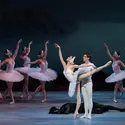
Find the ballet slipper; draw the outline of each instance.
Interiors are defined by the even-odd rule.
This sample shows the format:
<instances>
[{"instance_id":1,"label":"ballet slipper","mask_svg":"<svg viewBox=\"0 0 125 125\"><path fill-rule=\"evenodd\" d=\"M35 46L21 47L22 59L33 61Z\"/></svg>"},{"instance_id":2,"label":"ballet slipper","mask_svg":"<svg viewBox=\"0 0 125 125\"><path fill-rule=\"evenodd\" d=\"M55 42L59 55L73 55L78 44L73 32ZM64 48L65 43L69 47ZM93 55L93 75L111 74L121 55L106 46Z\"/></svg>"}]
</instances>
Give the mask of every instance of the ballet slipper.
<instances>
[{"instance_id":1,"label":"ballet slipper","mask_svg":"<svg viewBox=\"0 0 125 125\"><path fill-rule=\"evenodd\" d=\"M46 99L44 99L41 101L42 103L46 102Z\"/></svg>"},{"instance_id":2,"label":"ballet slipper","mask_svg":"<svg viewBox=\"0 0 125 125\"><path fill-rule=\"evenodd\" d=\"M11 101L13 102L10 102L10 105L15 104L15 101Z\"/></svg>"},{"instance_id":3,"label":"ballet slipper","mask_svg":"<svg viewBox=\"0 0 125 125\"><path fill-rule=\"evenodd\" d=\"M77 118L77 115L80 113L76 112L74 114L74 120L78 119Z\"/></svg>"},{"instance_id":4,"label":"ballet slipper","mask_svg":"<svg viewBox=\"0 0 125 125\"><path fill-rule=\"evenodd\" d=\"M113 102L117 103L119 102L115 99L114 98Z\"/></svg>"},{"instance_id":5,"label":"ballet slipper","mask_svg":"<svg viewBox=\"0 0 125 125\"><path fill-rule=\"evenodd\" d=\"M82 118L80 119L84 118L88 118L88 116L89 115L85 114L79 118Z\"/></svg>"},{"instance_id":6,"label":"ballet slipper","mask_svg":"<svg viewBox=\"0 0 125 125\"><path fill-rule=\"evenodd\" d=\"M88 114L87 119L91 119L91 115L89 115Z\"/></svg>"}]
</instances>

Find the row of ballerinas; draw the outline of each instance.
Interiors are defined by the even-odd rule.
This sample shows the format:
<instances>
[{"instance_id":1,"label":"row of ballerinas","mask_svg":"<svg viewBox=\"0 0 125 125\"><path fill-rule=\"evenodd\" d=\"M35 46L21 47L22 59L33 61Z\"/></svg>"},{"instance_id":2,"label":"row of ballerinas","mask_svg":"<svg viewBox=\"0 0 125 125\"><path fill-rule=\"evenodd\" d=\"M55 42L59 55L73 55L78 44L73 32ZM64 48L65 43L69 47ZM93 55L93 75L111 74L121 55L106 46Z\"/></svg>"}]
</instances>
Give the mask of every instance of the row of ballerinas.
<instances>
[{"instance_id":1,"label":"row of ballerinas","mask_svg":"<svg viewBox=\"0 0 125 125\"><path fill-rule=\"evenodd\" d=\"M12 89L13 87L13 83L15 82L19 82L23 80L24 80L23 90L22 91L21 98L27 97L28 99L32 99L35 95L38 92L42 89L43 94L43 98L45 98L41 101L44 102L46 101L46 97L45 82L48 81L48 82L56 79L57 78L57 74L56 71L52 70L53 69L48 68L48 63L46 59L47 55L48 47L47 47L49 42L47 41L45 44L45 51L41 50L38 55L39 59L36 60L32 62L31 61L29 56L30 52L30 47L32 43L32 40L29 44L28 47L24 47L22 51L22 55L19 57L24 60L24 65L21 67L14 68L15 64L15 60L17 56L19 49L19 47L22 41L22 39L18 41L16 49L13 55L9 49L6 49L4 53L7 57L5 60L0 63L0 67L1 66L5 64L7 68L6 67L6 71L1 70L0 73L0 80L2 80L6 82L8 87L5 91L2 97L4 99L6 99L6 94L7 96L8 92L9 92L12 102L11 100L10 104L14 104L15 102L13 93ZM40 81L40 84L32 95L29 94L28 88L29 80L29 76ZM40 66L36 68L31 68L30 65L33 64L37 64Z\"/></svg>"}]
</instances>

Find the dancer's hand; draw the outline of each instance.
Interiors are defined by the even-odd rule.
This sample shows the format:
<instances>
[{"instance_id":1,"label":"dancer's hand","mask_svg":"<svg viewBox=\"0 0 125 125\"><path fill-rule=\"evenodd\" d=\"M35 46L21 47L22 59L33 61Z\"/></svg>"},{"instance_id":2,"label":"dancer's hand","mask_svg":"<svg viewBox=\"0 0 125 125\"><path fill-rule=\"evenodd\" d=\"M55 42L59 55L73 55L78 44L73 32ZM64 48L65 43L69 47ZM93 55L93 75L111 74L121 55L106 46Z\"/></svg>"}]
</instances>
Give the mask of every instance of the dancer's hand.
<instances>
[{"instance_id":1,"label":"dancer's hand","mask_svg":"<svg viewBox=\"0 0 125 125\"><path fill-rule=\"evenodd\" d=\"M32 41L30 41L29 45L33 44L32 43Z\"/></svg>"},{"instance_id":2,"label":"dancer's hand","mask_svg":"<svg viewBox=\"0 0 125 125\"><path fill-rule=\"evenodd\" d=\"M55 47L59 49L60 49L60 46L57 44L55 44Z\"/></svg>"},{"instance_id":3,"label":"dancer's hand","mask_svg":"<svg viewBox=\"0 0 125 125\"><path fill-rule=\"evenodd\" d=\"M107 49L108 47L106 43L105 42L104 45Z\"/></svg>"},{"instance_id":4,"label":"dancer's hand","mask_svg":"<svg viewBox=\"0 0 125 125\"><path fill-rule=\"evenodd\" d=\"M22 40L21 38L18 42L19 45L22 41Z\"/></svg>"},{"instance_id":5,"label":"dancer's hand","mask_svg":"<svg viewBox=\"0 0 125 125\"><path fill-rule=\"evenodd\" d=\"M46 42L45 44L49 44L49 40L47 41Z\"/></svg>"}]
</instances>

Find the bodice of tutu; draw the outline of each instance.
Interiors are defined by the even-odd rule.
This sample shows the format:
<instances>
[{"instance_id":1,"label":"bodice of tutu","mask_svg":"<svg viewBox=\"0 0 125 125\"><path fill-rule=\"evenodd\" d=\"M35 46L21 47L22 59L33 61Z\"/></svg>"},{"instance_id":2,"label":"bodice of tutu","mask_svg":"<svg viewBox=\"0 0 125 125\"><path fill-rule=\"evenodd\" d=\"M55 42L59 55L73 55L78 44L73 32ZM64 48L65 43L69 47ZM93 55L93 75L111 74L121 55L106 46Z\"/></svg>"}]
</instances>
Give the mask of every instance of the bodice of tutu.
<instances>
[{"instance_id":1,"label":"bodice of tutu","mask_svg":"<svg viewBox=\"0 0 125 125\"><path fill-rule=\"evenodd\" d=\"M120 68L120 67L116 61L115 60L112 64L112 68L115 73L119 73L121 71Z\"/></svg>"},{"instance_id":2,"label":"bodice of tutu","mask_svg":"<svg viewBox=\"0 0 125 125\"><path fill-rule=\"evenodd\" d=\"M67 69L63 71L64 76L68 79L68 81L72 82L73 80L74 75L72 70L69 68L67 68Z\"/></svg>"},{"instance_id":3,"label":"bodice of tutu","mask_svg":"<svg viewBox=\"0 0 125 125\"><path fill-rule=\"evenodd\" d=\"M9 72L13 71L14 70L15 62L12 64L7 64L7 68L6 71Z\"/></svg>"},{"instance_id":4,"label":"bodice of tutu","mask_svg":"<svg viewBox=\"0 0 125 125\"><path fill-rule=\"evenodd\" d=\"M48 62L46 61L47 62L43 62L38 66L40 66L41 72L45 72L48 67Z\"/></svg>"},{"instance_id":5,"label":"bodice of tutu","mask_svg":"<svg viewBox=\"0 0 125 125\"><path fill-rule=\"evenodd\" d=\"M31 61L29 57L27 57L24 61L24 67L30 67L30 64L26 64L29 63Z\"/></svg>"}]
</instances>

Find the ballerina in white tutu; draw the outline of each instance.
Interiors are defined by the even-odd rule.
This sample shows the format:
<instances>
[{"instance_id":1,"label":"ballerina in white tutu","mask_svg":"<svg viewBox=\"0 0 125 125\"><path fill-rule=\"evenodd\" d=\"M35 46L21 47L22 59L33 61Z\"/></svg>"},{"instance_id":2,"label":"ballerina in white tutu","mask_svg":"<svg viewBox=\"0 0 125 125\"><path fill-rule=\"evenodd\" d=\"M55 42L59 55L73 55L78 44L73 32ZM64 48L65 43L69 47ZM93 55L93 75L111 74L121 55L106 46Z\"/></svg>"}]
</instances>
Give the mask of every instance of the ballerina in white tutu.
<instances>
[{"instance_id":1,"label":"ballerina in white tutu","mask_svg":"<svg viewBox=\"0 0 125 125\"><path fill-rule=\"evenodd\" d=\"M12 86L13 88L13 82L19 82L23 80L24 79L23 75L22 75L18 72L14 70L15 63L15 59L18 53L20 42L21 44L22 40L19 40L17 44L17 46L14 54L12 55L11 51L7 49L5 50L5 54L8 58L1 62L0 65L1 66L5 64L6 64L7 68L6 71L2 71L1 69L0 74L0 80L6 81L8 88L5 92L4 97L5 99L7 92L8 94L8 90L10 95L10 96L12 100L10 103L10 104L14 104L15 102L13 95Z\"/></svg>"},{"instance_id":2,"label":"ballerina in white tutu","mask_svg":"<svg viewBox=\"0 0 125 125\"><path fill-rule=\"evenodd\" d=\"M64 69L63 73L64 75L70 83L69 88L68 94L71 98L73 96L76 88L76 84L77 78L79 82L80 81L85 78L92 75L97 72L98 72L104 68L110 65L111 63L111 62L110 60L107 64L106 62L106 65L96 68L95 66L90 64L91 65L83 65L85 66L79 65L75 65L74 62L75 57L70 56L65 60L67 60L67 64L64 60L62 54L61 47L57 44L55 44L55 47L59 49L59 54L60 60L62 64ZM83 68L86 67L92 67L96 69L94 70L81 75L78 77L79 73L80 75L82 71L83 73L82 69L74 72L74 69L79 68Z\"/></svg>"},{"instance_id":3,"label":"ballerina in white tutu","mask_svg":"<svg viewBox=\"0 0 125 125\"><path fill-rule=\"evenodd\" d=\"M23 66L25 67L18 67L14 69L17 71L18 71L24 75L24 81L23 90L21 96L21 98L24 98L25 94L26 96L29 100L30 96L29 91L28 91L29 77L27 74L29 71L31 69L33 68L31 68L30 67L30 64L25 64L29 62L30 62L30 56L29 58L31 43L32 45L32 41L31 41L28 46L28 48L24 47L22 51L23 55L20 56L21 59L24 60L24 65Z\"/></svg>"},{"instance_id":4,"label":"ballerina in white tutu","mask_svg":"<svg viewBox=\"0 0 125 125\"><path fill-rule=\"evenodd\" d=\"M114 52L113 56L112 56L108 47L104 42L104 46L106 47L107 52L109 56L113 61L112 68L114 72L115 73L111 74L108 78L107 77L105 81L108 83L115 83L114 90L114 99L113 100L116 104L117 102L116 98L118 90L119 89L121 90L119 91L125 92L125 88L123 88L123 79L125 79L125 70L121 70L120 68L121 66L125 68L125 64L119 59L120 57L120 53L116 51Z\"/></svg>"},{"instance_id":5,"label":"ballerina in white tutu","mask_svg":"<svg viewBox=\"0 0 125 125\"><path fill-rule=\"evenodd\" d=\"M39 85L33 94L32 93L32 98L34 97L36 93L37 93L42 89L43 94L44 98L42 101L42 102L46 102L46 95L45 84L46 80L47 82L55 80L57 77L57 73L53 70L49 68L48 67L48 63L46 59L48 49L47 46L48 42L49 44L48 40L45 44L45 51L40 51L39 55L40 59L37 60L32 62L26 63L29 64L39 64L40 68L36 68L36 70L37 71L33 72L32 71L28 73L29 76L40 81L40 87Z\"/></svg>"},{"instance_id":6,"label":"ballerina in white tutu","mask_svg":"<svg viewBox=\"0 0 125 125\"><path fill-rule=\"evenodd\" d=\"M110 61L104 65L100 67L96 68L95 67L92 63L90 63L87 65L83 64L85 65L75 65L73 61L74 61L74 57L71 56L67 58L67 64L64 60L62 55L61 48L58 44L55 44L55 48L56 46L59 50L59 54L60 60L63 66L64 71L63 72L64 75L70 83L69 87L69 91L68 93L71 98L74 94L76 88L77 99L77 103L76 108L74 115L74 119L76 119L81 102L80 91L80 85L79 81L84 80L84 79L89 77L93 75L94 73L98 72L104 68L105 68L111 64L111 61ZM92 100L92 84L89 83L88 85L84 85L86 86L85 89L83 93L85 93L84 98L86 98L84 103L85 103L86 106L85 107L86 115L88 115L88 110L91 108L92 111L92 108L92 103L90 104L89 103L93 101L89 101ZM76 68L80 68L80 69L74 72L75 67ZM89 119L91 115L91 111L90 112L88 117ZM90 105L91 105L90 107L89 105Z\"/></svg>"}]
</instances>

